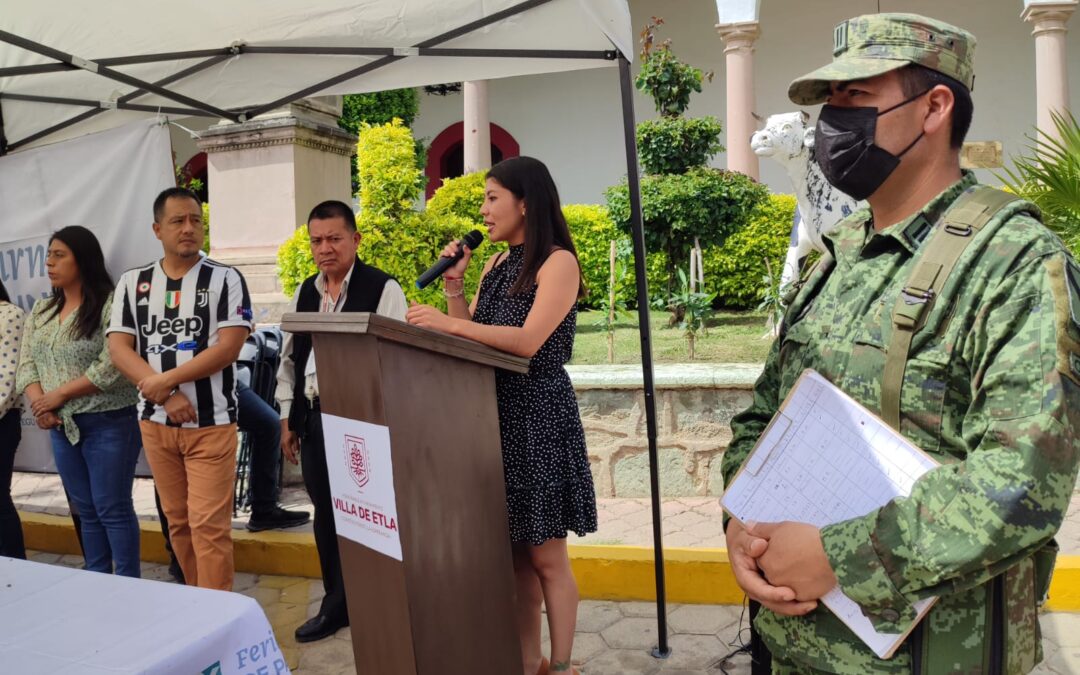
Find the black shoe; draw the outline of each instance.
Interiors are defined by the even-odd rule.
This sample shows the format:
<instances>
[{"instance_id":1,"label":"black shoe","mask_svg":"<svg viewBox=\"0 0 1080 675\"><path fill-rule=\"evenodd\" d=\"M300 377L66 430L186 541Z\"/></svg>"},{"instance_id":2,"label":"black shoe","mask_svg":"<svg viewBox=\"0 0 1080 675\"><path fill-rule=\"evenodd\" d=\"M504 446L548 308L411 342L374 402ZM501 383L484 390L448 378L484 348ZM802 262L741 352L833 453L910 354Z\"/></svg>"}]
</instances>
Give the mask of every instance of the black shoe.
<instances>
[{"instance_id":1,"label":"black shoe","mask_svg":"<svg viewBox=\"0 0 1080 675\"><path fill-rule=\"evenodd\" d=\"M173 556L169 565L168 572L175 582L181 585L185 585L186 583L184 575L177 559Z\"/></svg>"},{"instance_id":2,"label":"black shoe","mask_svg":"<svg viewBox=\"0 0 1080 675\"><path fill-rule=\"evenodd\" d=\"M275 505L272 510L261 512L253 511L246 526L249 531L255 532L273 529L289 528L305 524L310 520L310 514L303 511L290 511Z\"/></svg>"},{"instance_id":3,"label":"black shoe","mask_svg":"<svg viewBox=\"0 0 1080 675\"><path fill-rule=\"evenodd\" d=\"M349 625L348 619L334 619L322 614L317 614L295 630L295 638L297 642L302 643L310 642L320 640L333 635L340 629Z\"/></svg>"}]
</instances>

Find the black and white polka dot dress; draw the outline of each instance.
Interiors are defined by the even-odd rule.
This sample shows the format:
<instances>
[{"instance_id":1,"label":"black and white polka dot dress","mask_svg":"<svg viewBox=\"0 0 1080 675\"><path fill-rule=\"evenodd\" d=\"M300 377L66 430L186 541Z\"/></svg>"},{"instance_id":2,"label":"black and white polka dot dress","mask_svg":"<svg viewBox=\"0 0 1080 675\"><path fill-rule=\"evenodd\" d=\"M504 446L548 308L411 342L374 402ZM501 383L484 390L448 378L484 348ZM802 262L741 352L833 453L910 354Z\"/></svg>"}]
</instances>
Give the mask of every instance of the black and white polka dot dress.
<instances>
[{"instance_id":1,"label":"black and white polka dot dress","mask_svg":"<svg viewBox=\"0 0 1080 675\"><path fill-rule=\"evenodd\" d=\"M569 530L582 535L597 530L596 500L583 431L574 391L563 365L571 358L576 325L576 305L532 358L528 374L496 370L496 384L511 542L538 545L549 539L565 538ZM523 266L525 245L511 247L504 261L489 271L479 289L474 321L489 325L523 326L535 298L535 289L515 295L508 294Z\"/></svg>"}]
</instances>

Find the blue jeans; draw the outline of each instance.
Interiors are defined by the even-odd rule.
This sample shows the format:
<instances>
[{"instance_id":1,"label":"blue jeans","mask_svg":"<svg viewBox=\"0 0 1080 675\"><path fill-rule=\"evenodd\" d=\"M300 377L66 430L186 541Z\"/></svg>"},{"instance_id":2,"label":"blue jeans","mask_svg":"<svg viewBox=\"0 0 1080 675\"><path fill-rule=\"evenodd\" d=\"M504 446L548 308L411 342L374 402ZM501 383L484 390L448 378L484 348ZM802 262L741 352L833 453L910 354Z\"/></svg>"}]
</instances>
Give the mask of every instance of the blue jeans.
<instances>
[{"instance_id":1,"label":"blue jeans","mask_svg":"<svg viewBox=\"0 0 1080 675\"><path fill-rule=\"evenodd\" d=\"M250 388L239 383L237 389L237 398L238 410L237 416L238 428L251 436L252 446L250 461L250 501L253 515L266 513L273 510L277 505L278 493L278 477L282 453L280 448L281 434L281 423L279 413Z\"/></svg>"},{"instance_id":2,"label":"blue jeans","mask_svg":"<svg viewBox=\"0 0 1080 675\"><path fill-rule=\"evenodd\" d=\"M115 562L115 574L132 577L140 577L139 527L132 499L133 480L140 446L140 436L135 407L129 407L105 412L75 414L74 419L80 431L80 441L73 446L60 428L51 430L51 438L56 466L63 483L80 514L86 570L111 573Z\"/></svg>"}]
</instances>

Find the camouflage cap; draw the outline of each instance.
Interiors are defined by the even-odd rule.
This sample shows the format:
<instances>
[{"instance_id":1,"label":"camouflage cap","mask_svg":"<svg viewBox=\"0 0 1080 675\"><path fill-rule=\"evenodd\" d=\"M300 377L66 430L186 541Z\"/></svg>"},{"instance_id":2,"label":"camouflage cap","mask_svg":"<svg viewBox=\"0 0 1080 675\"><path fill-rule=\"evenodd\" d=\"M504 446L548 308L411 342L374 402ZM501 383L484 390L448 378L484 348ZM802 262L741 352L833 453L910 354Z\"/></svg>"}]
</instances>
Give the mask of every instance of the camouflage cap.
<instances>
[{"instance_id":1,"label":"camouflage cap","mask_svg":"<svg viewBox=\"0 0 1080 675\"><path fill-rule=\"evenodd\" d=\"M877 76L912 63L921 65L953 78L971 89L974 80L973 61L975 38L971 33L946 23L915 14L897 13L882 13L855 17L839 24L834 31L833 62L795 80L789 86L789 98L796 104L811 105L823 102L830 93L829 82L858 80Z\"/></svg>"}]
</instances>

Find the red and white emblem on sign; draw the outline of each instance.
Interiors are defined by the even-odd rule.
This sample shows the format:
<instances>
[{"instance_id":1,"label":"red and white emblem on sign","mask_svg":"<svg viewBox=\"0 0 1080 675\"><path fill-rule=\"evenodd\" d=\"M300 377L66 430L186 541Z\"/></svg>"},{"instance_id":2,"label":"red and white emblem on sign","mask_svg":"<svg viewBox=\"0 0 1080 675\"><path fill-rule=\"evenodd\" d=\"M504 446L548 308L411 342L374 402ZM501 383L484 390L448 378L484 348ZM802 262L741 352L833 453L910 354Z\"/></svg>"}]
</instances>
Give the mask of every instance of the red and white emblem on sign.
<instances>
[{"instance_id":1,"label":"red and white emblem on sign","mask_svg":"<svg viewBox=\"0 0 1080 675\"><path fill-rule=\"evenodd\" d=\"M360 437L345 435L345 457L349 470L349 474L358 487L363 488L370 480L370 463L368 450L364 439Z\"/></svg>"}]
</instances>

